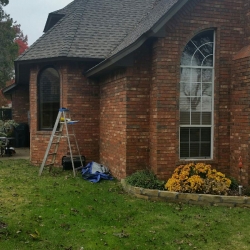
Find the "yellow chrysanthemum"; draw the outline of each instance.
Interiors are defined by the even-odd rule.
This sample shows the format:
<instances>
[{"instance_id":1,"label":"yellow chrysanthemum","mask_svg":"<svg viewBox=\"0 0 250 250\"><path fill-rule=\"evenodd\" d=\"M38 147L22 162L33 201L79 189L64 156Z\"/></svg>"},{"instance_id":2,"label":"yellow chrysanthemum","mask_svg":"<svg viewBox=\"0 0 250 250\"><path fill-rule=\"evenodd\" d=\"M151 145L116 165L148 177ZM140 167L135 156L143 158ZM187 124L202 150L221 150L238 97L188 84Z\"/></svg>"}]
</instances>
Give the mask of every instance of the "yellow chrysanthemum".
<instances>
[{"instance_id":1,"label":"yellow chrysanthemum","mask_svg":"<svg viewBox=\"0 0 250 250\"><path fill-rule=\"evenodd\" d=\"M206 193L221 194L226 193L229 188L231 184L231 179L226 178L224 174L216 170L211 168L211 165L203 163L190 163L185 165L181 165L176 168L173 175L168 181L165 186L166 189L170 191L184 192L199 193L201 192Z\"/></svg>"}]
</instances>

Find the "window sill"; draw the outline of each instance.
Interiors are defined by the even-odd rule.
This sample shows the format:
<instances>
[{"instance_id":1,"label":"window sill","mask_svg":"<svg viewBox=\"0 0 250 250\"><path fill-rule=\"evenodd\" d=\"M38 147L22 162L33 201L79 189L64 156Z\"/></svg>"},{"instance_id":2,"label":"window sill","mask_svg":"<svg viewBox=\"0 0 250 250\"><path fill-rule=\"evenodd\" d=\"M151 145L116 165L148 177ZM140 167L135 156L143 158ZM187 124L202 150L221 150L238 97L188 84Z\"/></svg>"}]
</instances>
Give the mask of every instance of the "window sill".
<instances>
[{"instance_id":1,"label":"window sill","mask_svg":"<svg viewBox=\"0 0 250 250\"><path fill-rule=\"evenodd\" d=\"M180 158L179 161L194 161L192 162L201 161L213 161L213 159L211 158Z\"/></svg>"}]
</instances>

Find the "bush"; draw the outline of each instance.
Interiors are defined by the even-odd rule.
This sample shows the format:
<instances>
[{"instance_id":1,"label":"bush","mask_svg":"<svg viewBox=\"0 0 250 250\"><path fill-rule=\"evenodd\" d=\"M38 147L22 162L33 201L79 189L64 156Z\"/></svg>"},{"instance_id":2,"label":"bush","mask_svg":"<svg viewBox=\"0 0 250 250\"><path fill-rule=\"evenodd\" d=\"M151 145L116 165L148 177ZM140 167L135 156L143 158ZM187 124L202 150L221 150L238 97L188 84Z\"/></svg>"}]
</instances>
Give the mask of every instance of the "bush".
<instances>
[{"instance_id":1,"label":"bush","mask_svg":"<svg viewBox=\"0 0 250 250\"><path fill-rule=\"evenodd\" d=\"M225 177L225 175L220 172L216 171L215 169L211 169L211 165L207 165L203 163L189 163L191 164L182 165L176 168L173 175L168 181L165 186L166 189L170 191L182 192L191 193L195 193L218 194L227 194L228 191L231 184L231 180Z\"/></svg>"},{"instance_id":2,"label":"bush","mask_svg":"<svg viewBox=\"0 0 250 250\"><path fill-rule=\"evenodd\" d=\"M227 177L231 180L230 189L231 190L238 190L239 184L239 183L235 178L230 176L231 177Z\"/></svg>"},{"instance_id":3,"label":"bush","mask_svg":"<svg viewBox=\"0 0 250 250\"><path fill-rule=\"evenodd\" d=\"M18 126L18 122L17 124L14 120L5 120L7 121L0 120L0 137L2 136L4 137L9 136L13 136L14 130L14 128Z\"/></svg>"},{"instance_id":4,"label":"bush","mask_svg":"<svg viewBox=\"0 0 250 250\"><path fill-rule=\"evenodd\" d=\"M133 186L144 188L153 189L163 190L164 188L164 182L157 179L157 178L153 172L149 170L142 170L134 173L130 176L127 177L126 180L127 183Z\"/></svg>"}]
</instances>

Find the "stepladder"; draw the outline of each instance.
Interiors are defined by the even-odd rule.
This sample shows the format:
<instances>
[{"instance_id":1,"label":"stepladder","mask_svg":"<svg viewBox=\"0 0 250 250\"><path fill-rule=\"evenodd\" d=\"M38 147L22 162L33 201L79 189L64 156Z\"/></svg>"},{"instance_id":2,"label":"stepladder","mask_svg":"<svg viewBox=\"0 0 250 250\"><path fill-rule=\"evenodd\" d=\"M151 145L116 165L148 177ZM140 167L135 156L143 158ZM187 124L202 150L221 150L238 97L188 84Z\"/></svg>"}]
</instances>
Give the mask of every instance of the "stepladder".
<instances>
[{"instance_id":1,"label":"stepladder","mask_svg":"<svg viewBox=\"0 0 250 250\"><path fill-rule=\"evenodd\" d=\"M83 163L78 144L74 128L74 124L78 124L78 121L71 120L70 112L69 109L65 108L60 108L53 128L47 148L41 165L39 171L39 175L40 177L45 167L49 167L50 172L55 163L59 146L60 143L62 138L66 138L68 152L71 159L72 168L74 177L76 176L76 170L74 164L74 155L77 155L79 156L81 164L83 167ZM74 154L73 155L72 147L74 147L75 151L78 151Z\"/></svg>"}]
</instances>

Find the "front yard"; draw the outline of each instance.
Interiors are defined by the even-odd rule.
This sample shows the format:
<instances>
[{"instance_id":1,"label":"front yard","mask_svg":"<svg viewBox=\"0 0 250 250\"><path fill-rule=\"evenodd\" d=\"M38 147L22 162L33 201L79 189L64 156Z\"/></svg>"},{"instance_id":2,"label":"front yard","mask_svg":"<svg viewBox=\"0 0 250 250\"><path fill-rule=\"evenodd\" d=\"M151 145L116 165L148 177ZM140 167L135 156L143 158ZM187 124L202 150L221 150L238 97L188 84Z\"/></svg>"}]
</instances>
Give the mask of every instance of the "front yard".
<instances>
[{"instance_id":1,"label":"front yard","mask_svg":"<svg viewBox=\"0 0 250 250\"><path fill-rule=\"evenodd\" d=\"M216 207L210 206L196 206L180 204L170 204L163 202L153 202L137 199L124 193L118 181L105 181L95 184L90 183L82 179L80 173L73 179L71 171L54 170L51 174L44 170L41 177L38 177L38 168L30 165L27 160L4 160L0 159L0 249L11 250L50 249L76 250L97 249L165 249L169 250L174 249L226 249L249 249L250 243L249 235L250 223L249 209L243 208Z\"/></svg>"}]
</instances>

